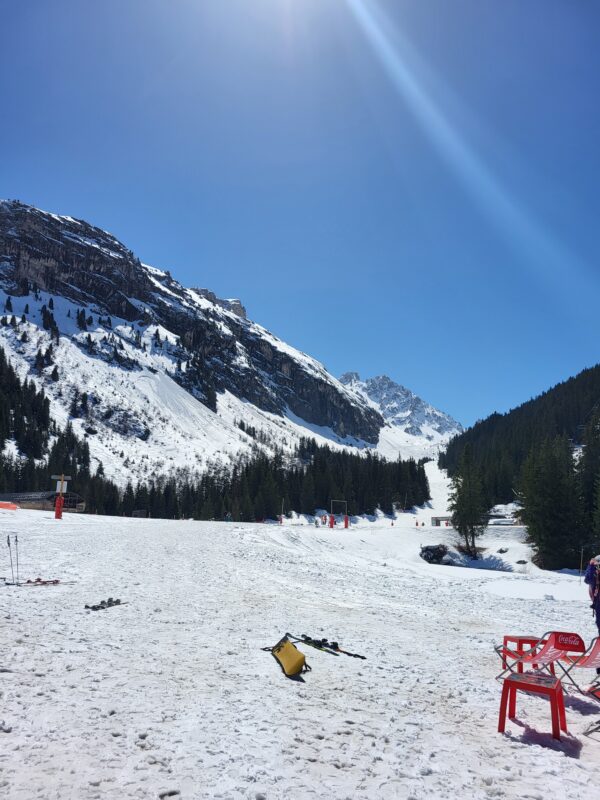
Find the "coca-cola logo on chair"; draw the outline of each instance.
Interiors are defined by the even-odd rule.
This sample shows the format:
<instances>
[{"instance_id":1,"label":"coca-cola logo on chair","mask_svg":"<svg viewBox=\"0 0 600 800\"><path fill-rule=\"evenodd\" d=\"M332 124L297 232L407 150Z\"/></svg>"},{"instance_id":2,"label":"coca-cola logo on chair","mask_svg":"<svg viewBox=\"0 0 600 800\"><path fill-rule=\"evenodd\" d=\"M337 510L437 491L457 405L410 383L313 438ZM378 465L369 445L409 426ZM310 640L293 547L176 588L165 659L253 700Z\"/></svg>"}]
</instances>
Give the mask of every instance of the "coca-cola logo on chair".
<instances>
[{"instance_id":1,"label":"coca-cola logo on chair","mask_svg":"<svg viewBox=\"0 0 600 800\"><path fill-rule=\"evenodd\" d=\"M557 636L557 645L565 647L581 647L582 641L579 635L575 634L563 633L559 633Z\"/></svg>"}]
</instances>

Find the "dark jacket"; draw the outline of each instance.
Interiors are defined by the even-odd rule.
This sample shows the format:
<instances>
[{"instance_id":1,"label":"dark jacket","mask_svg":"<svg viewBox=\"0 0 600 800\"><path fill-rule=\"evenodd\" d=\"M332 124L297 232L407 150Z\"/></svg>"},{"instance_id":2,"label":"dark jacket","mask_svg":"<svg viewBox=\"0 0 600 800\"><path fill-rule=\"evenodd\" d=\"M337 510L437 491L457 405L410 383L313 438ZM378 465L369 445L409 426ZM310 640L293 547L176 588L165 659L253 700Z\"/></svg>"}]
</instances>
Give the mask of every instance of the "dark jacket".
<instances>
[{"instance_id":1,"label":"dark jacket","mask_svg":"<svg viewBox=\"0 0 600 800\"><path fill-rule=\"evenodd\" d=\"M595 586L596 582L596 566L594 562L590 562L586 570L584 577L584 582L589 585Z\"/></svg>"},{"instance_id":2,"label":"dark jacket","mask_svg":"<svg viewBox=\"0 0 600 800\"><path fill-rule=\"evenodd\" d=\"M585 573L584 578L585 583L592 587L594 591L593 594L592 607L596 615L598 626L600 632L600 565L596 565L593 561L588 566Z\"/></svg>"}]
</instances>

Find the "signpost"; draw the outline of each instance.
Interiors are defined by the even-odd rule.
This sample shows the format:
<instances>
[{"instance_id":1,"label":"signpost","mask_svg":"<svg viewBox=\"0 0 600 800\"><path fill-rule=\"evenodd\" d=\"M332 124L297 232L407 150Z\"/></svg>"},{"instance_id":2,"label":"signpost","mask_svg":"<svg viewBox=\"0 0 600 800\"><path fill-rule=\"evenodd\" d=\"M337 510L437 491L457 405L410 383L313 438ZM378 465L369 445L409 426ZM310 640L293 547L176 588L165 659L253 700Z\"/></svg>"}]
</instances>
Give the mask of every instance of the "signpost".
<instances>
[{"instance_id":1,"label":"signpost","mask_svg":"<svg viewBox=\"0 0 600 800\"><path fill-rule=\"evenodd\" d=\"M64 503L64 499L63 495L67 488L67 482L71 480L71 476L63 475L52 475L51 480L57 480L56 490L58 494L55 504L55 519L59 520L62 519L62 514Z\"/></svg>"},{"instance_id":2,"label":"signpost","mask_svg":"<svg viewBox=\"0 0 600 800\"><path fill-rule=\"evenodd\" d=\"M595 550L600 550L600 542L588 542L581 547L580 577L580 584L584 570L584 551L588 550L592 552Z\"/></svg>"}]
</instances>

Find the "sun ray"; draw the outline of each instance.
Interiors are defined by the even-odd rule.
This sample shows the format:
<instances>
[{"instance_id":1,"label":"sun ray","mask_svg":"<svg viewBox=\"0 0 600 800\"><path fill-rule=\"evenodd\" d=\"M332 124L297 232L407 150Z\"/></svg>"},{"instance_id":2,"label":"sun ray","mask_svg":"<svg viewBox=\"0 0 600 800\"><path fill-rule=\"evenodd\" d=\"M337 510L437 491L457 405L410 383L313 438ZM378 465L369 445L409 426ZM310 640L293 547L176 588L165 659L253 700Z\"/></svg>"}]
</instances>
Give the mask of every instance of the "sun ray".
<instances>
[{"instance_id":1,"label":"sun ray","mask_svg":"<svg viewBox=\"0 0 600 800\"><path fill-rule=\"evenodd\" d=\"M475 201L480 209L512 246L516 255L545 282L551 281L564 298L565 287L572 286L575 277L582 284L593 284L598 290L598 283L586 265L560 241L540 224L509 192L487 164L465 139L447 114L424 87L424 82L420 80L418 63L412 48L371 0L345 0L355 19L392 84L407 105L435 150Z\"/></svg>"}]
</instances>

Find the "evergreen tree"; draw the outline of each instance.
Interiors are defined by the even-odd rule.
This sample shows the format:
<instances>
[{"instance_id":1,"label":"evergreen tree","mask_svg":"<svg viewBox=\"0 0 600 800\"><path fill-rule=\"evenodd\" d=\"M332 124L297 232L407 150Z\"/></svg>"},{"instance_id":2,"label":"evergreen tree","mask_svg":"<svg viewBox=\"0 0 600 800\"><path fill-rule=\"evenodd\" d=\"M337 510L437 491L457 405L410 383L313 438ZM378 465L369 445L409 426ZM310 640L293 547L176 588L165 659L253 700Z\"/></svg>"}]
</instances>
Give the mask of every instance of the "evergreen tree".
<instances>
[{"instance_id":1,"label":"evergreen tree","mask_svg":"<svg viewBox=\"0 0 600 800\"><path fill-rule=\"evenodd\" d=\"M464 538L466 552L473 558L477 558L476 539L483 534L487 523L487 514L488 508L478 470L474 462L471 448L468 444L463 451L458 469L452 480L449 508L452 513L452 525Z\"/></svg>"},{"instance_id":2,"label":"evergreen tree","mask_svg":"<svg viewBox=\"0 0 600 800\"><path fill-rule=\"evenodd\" d=\"M519 498L523 506L521 516L527 528L528 538L535 551L534 562L545 569L575 568L578 564L580 547L584 538L583 512L580 491L570 444L565 435L545 440L540 447L532 449L524 465L520 485Z\"/></svg>"},{"instance_id":3,"label":"evergreen tree","mask_svg":"<svg viewBox=\"0 0 600 800\"><path fill-rule=\"evenodd\" d=\"M216 392L214 384L211 378L206 381L205 386L205 404L210 410L216 411L217 407L217 403Z\"/></svg>"},{"instance_id":4,"label":"evergreen tree","mask_svg":"<svg viewBox=\"0 0 600 800\"><path fill-rule=\"evenodd\" d=\"M135 497L133 489L131 482L128 482L125 491L123 495L122 506L122 513L126 516L130 516L135 508Z\"/></svg>"},{"instance_id":5,"label":"evergreen tree","mask_svg":"<svg viewBox=\"0 0 600 800\"><path fill-rule=\"evenodd\" d=\"M79 392L76 388L71 401L70 408L70 413L69 411L71 417L76 418L79 416Z\"/></svg>"},{"instance_id":6,"label":"evergreen tree","mask_svg":"<svg viewBox=\"0 0 600 800\"><path fill-rule=\"evenodd\" d=\"M213 504L209 496L202 505L200 516L200 520L211 520L215 518L215 514Z\"/></svg>"},{"instance_id":7,"label":"evergreen tree","mask_svg":"<svg viewBox=\"0 0 600 800\"><path fill-rule=\"evenodd\" d=\"M40 349L38 349L35 359L34 363L34 367L37 373L40 375L44 367L44 358Z\"/></svg>"},{"instance_id":8,"label":"evergreen tree","mask_svg":"<svg viewBox=\"0 0 600 800\"><path fill-rule=\"evenodd\" d=\"M596 478L594 497L594 505L592 521L592 530L596 541L600 541L600 471Z\"/></svg>"},{"instance_id":9,"label":"evergreen tree","mask_svg":"<svg viewBox=\"0 0 600 800\"><path fill-rule=\"evenodd\" d=\"M315 487L312 473L307 471L304 477L302 484L300 504L300 509L301 513L310 514L314 514L316 508L315 491Z\"/></svg>"},{"instance_id":10,"label":"evergreen tree","mask_svg":"<svg viewBox=\"0 0 600 800\"><path fill-rule=\"evenodd\" d=\"M577 466L577 472L580 482L583 512L589 525L594 510L596 481L600 469L600 407L593 411L589 420L584 429L582 451Z\"/></svg>"}]
</instances>

